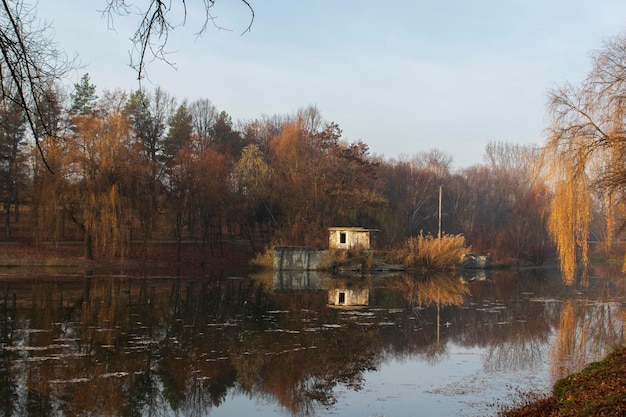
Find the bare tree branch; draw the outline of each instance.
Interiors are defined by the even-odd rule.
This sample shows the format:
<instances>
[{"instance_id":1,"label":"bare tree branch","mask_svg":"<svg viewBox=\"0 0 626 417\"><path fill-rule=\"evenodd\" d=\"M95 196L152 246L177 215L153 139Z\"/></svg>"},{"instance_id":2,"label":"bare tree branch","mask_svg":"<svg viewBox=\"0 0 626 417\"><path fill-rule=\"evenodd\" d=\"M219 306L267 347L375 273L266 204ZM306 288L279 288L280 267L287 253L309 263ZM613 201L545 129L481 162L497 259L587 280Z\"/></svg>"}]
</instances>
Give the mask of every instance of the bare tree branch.
<instances>
[{"instance_id":1,"label":"bare tree branch","mask_svg":"<svg viewBox=\"0 0 626 417\"><path fill-rule=\"evenodd\" d=\"M52 33L50 27L37 21L34 9L29 7L21 0L12 1L2 0L2 5L0 11L0 50L3 58L0 64L0 80L1 98L13 100L23 109L27 123L32 134L36 145L46 165L49 170L41 144L41 133L47 136L53 136L53 130L45 116L44 102L49 96L49 92L53 87L54 83L62 77L73 67L74 61L58 51L52 40ZM7 94L8 91L15 91L15 94Z\"/></svg>"},{"instance_id":2,"label":"bare tree branch","mask_svg":"<svg viewBox=\"0 0 626 417\"><path fill-rule=\"evenodd\" d=\"M172 64L167 58L168 53L166 48L171 32L178 27L186 25L188 8L187 0L149 0L147 6L137 11L141 17L140 23L131 39L133 46L130 56L130 66L136 70L139 81L146 77L146 63L154 59L160 60ZM108 15L109 27L113 27L114 15L125 16L132 14L133 6L125 0L107 0L107 4L103 12ZM204 22L196 33L198 37L204 33L210 23L218 29L226 29L217 24L211 9L215 6L216 0L203 0ZM250 3L246 0L239 0L250 11L250 18L249 23L242 35L250 31L255 17L254 11ZM172 20L171 15L174 11L177 4L183 11L183 21L179 24L175 24Z\"/></svg>"}]
</instances>

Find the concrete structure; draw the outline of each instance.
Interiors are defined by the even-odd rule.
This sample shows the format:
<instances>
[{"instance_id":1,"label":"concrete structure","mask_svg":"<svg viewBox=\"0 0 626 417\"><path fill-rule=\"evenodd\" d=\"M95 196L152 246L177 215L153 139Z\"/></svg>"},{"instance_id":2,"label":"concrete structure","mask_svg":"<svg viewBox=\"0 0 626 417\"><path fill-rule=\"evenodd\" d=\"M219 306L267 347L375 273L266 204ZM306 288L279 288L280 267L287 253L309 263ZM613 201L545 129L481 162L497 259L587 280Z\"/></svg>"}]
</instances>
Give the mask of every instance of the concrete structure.
<instances>
[{"instance_id":1,"label":"concrete structure","mask_svg":"<svg viewBox=\"0 0 626 417\"><path fill-rule=\"evenodd\" d=\"M367 229L360 227L332 227L328 229L329 233L329 247L331 250L336 249L349 249L356 248L368 250L370 249L372 229Z\"/></svg>"},{"instance_id":2,"label":"concrete structure","mask_svg":"<svg viewBox=\"0 0 626 417\"><path fill-rule=\"evenodd\" d=\"M305 247L284 246L274 247L274 270L298 271L319 270L323 269L329 265L329 251L322 251L315 248Z\"/></svg>"}]
</instances>

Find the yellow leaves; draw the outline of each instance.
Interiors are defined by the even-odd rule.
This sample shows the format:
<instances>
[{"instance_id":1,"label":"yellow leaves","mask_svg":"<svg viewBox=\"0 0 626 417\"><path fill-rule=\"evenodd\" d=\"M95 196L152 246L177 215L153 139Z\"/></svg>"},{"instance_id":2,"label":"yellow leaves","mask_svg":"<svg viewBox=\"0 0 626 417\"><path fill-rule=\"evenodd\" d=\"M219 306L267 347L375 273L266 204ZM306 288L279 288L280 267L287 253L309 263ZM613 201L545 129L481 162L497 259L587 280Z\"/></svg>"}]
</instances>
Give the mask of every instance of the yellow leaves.
<instances>
[{"instance_id":1,"label":"yellow leaves","mask_svg":"<svg viewBox=\"0 0 626 417\"><path fill-rule=\"evenodd\" d=\"M123 162L126 158L130 129L128 121L121 113L113 113L105 117L87 116L79 116L75 117L76 133L70 140L73 146L69 147L68 158L74 162L80 163L85 175L97 175L97 170L109 170Z\"/></svg>"},{"instance_id":2,"label":"yellow leaves","mask_svg":"<svg viewBox=\"0 0 626 417\"><path fill-rule=\"evenodd\" d=\"M254 196L259 197L267 193L267 188L269 185L271 171L269 166L265 162L258 146L254 145L248 145L242 151L242 155L239 161L234 168L234 173L239 190L251 198Z\"/></svg>"},{"instance_id":3,"label":"yellow leaves","mask_svg":"<svg viewBox=\"0 0 626 417\"><path fill-rule=\"evenodd\" d=\"M132 181L140 167L128 146L130 129L127 119L121 114L115 112L103 116L87 115L73 117L74 134L64 140L48 139L45 144L48 160L59 170L51 175L42 170L40 183L47 196L41 195L37 208L39 216L43 219L68 217L86 234L86 242L93 242L98 254L106 256L124 255L128 247L132 210L132 203L128 197L124 197L124 191L133 187ZM55 238L64 238L53 231Z\"/></svg>"},{"instance_id":4,"label":"yellow leaves","mask_svg":"<svg viewBox=\"0 0 626 417\"><path fill-rule=\"evenodd\" d=\"M567 283L573 283L576 274L576 270L579 263L586 269L589 261L589 247L588 242L589 226L592 216L591 204L592 204L590 187L587 175L578 168L579 160L570 160L564 159L552 161L554 167L552 172L554 176L561 174L557 177L551 211L548 220L548 230L552 239L556 243L561 270Z\"/></svg>"}]
</instances>

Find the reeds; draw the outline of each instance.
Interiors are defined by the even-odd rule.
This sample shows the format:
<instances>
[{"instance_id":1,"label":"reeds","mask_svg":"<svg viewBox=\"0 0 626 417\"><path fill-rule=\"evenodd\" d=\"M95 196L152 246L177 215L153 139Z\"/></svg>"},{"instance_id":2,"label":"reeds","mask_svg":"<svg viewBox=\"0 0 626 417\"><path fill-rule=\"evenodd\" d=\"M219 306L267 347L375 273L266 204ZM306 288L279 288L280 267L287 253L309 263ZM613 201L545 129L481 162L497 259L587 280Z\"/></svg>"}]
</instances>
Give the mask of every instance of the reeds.
<instances>
[{"instance_id":1,"label":"reeds","mask_svg":"<svg viewBox=\"0 0 626 417\"><path fill-rule=\"evenodd\" d=\"M463 235L444 235L440 238L436 238L429 234L425 236L421 234L416 237L412 237L407 240L400 249L392 253L393 261L401 263L406 267L411 268L420 268L428 270L446 270L456 268L459 264L463 255L470 250L465 244L465 239Z\"/></svg>"}]
</instances>

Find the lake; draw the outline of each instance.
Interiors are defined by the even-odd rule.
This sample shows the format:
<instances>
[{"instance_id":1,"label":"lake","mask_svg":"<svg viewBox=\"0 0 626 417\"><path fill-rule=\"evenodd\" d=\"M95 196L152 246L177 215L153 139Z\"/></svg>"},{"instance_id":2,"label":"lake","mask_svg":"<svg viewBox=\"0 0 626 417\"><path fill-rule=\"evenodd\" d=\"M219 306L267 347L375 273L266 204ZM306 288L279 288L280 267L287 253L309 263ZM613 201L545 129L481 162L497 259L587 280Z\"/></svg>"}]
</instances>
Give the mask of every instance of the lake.
<instances>
[{"instance_id":1,"label":"lake","mask_svg":"<svg viewBox=\"0 0 626 417\"><path fill-rule=\"evenodd\" d=\"M525 270L427 275L400 274L340 277L316 273L247 273L220 271L40 271L0 270L0 409L3 416L360 416L494 416L502 405L510 404L527 391L547 393L555 381L601 358L625 341L626 281L618 265L592 269L587 280L571 287L562 284L558 270L547 268Z\"/></svg>"}]
</instances>

